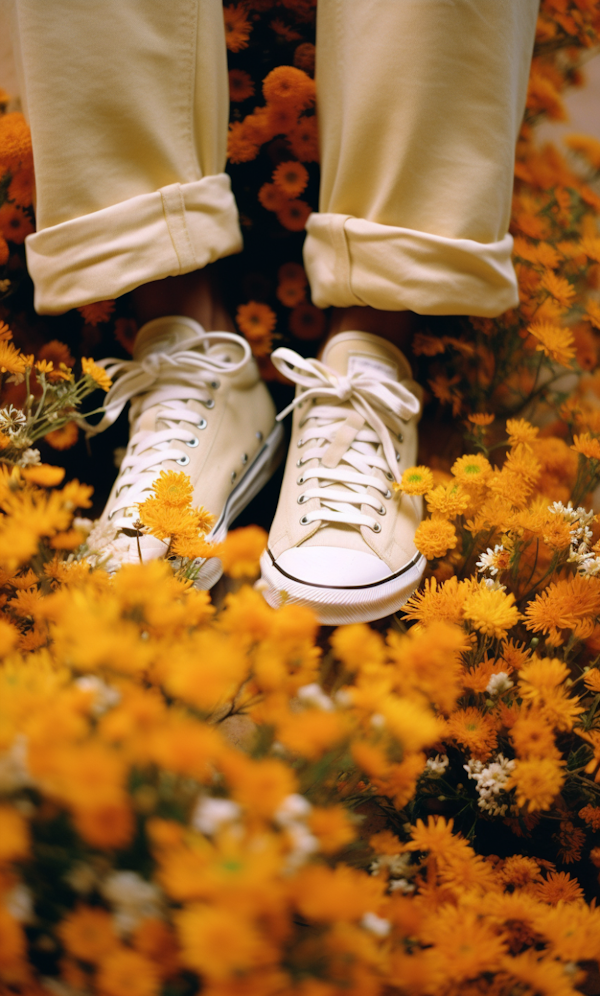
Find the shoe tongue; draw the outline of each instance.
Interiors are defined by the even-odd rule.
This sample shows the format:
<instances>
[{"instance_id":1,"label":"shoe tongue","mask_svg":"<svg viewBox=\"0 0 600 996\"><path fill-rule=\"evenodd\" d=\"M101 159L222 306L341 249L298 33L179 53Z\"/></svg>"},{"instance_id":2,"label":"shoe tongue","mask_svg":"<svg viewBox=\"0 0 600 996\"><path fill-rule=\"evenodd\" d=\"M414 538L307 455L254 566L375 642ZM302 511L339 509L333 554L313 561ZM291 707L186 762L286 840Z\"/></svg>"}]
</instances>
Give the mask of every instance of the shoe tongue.
<instances>
[{"instance_id":1,"label":"shoe tongue","mask_svg":"<svg viewBox=\"0 0 600 996\"><path fill-rule=\"evenodd\" d=\"M170 353L176 350L186 349L186 343L190 343L201 334L205 334L204 330L200 324L192 319L184 316L168 316L151 321L144 325L139 331L136 338L133 354L134 359L138 361L153 353L159 352Z\"/></svg>"},{"instance_id":2,"label":"shoe tongue","mask_svg":"<svg viewBox=\"0 0 600 996\"><path fill-rule=\"evenodd\" d=\"M396 346L380 337L368 333L358 332L343 332L332 338L323 351L322 362L341 375L350 375L361 372L377 380L403 380L412 376L410 366L404 355Z\"/></svg>"}]
</instances>

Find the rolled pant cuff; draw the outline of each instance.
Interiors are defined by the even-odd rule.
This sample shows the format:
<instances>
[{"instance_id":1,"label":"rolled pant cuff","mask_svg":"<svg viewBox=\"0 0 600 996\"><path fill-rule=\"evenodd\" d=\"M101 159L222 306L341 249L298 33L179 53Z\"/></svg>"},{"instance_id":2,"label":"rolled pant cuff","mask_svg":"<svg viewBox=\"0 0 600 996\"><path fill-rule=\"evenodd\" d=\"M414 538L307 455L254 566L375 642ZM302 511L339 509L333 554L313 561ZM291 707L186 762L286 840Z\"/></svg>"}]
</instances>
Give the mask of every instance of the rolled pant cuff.
<instances>
[{"instance_id":1,"label":"rolled pant cuff","mask_svg":"<svg viewBox=\"0 0 600 996\"><path fill-rule=\"evenodd\" d=\"M237 210L228 175L222 173L184 184L174 183L157 190L42 230L26 239L27 263L35 288L34 306L39 314L59 314L71 308L119 296L146 282L192 271L242 249Z\"/></svg>"},{"instance_id":2,"label":"rolled pant cuff","mask_svg":"<svg viewBox=\"0 0 600 996\"><path fill-rule=\"evenodd\" d=\"M499 242L481 243L466 239L453 239L413 230L379 224L355 217L331 213L314 213L308 218L304 257L314 303L320 307L370 306L380 310L409 310L419 314L493 317L518 304L518 287L511 259L513 240L507 233Z\"/></svg>"}]
</instances>

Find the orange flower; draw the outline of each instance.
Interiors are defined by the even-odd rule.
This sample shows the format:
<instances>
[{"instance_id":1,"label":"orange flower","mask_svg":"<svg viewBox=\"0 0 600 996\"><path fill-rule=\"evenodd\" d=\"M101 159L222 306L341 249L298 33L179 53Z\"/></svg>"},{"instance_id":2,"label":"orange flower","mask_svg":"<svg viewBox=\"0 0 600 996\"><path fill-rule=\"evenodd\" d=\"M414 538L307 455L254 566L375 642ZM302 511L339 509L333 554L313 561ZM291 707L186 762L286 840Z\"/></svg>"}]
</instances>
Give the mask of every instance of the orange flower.
<instances>
[{"instance_id":1,"label":"orange flower","mask_svg":"<svg viewBox=\"0 0 600 996\"><path fill-rule=\"evenodd\" d=\"M458 539L454 525L441 517L436 515L422 521L418 527L414 538L415 546L428 560L442 557L450 550L454 549L457 545Z\"/></svg>"},{"instance_id":2,"label":"orange flower","mask_svg":"<svg viewBox=\"0 0 600 996\"><path fill-rule=\"evenodd\" d=\"M456 741L471 752L474 757L485 759L492 751L496 747L497 737L492 720L474 707L469 707L458 710L451 715L447 723L447 736Z\"/></svg>"},{"instance_id":3,"label":"orange flower","mask_svg":"<svg viewBox=\"0 0 600 996\"><path fill-rule=\"evenodd\" d=\"M596 460L600 460L600 441L596 438L592 437L588 432L580 435L574 435L574 443L571 449L589 459Z\"/></svg>"},{"instance_id":4,"label":"orange flower","mask_svg":"<svg viewBox=\"0 0 600 996\"><path fill-rule=\"evenodd\" d=\"M286 202L277 212L277 217L282 226L288 230L293 231L300 231L304 230L308 217L312 213L312 209L309 204L302 200L294 199Z\"/></svg>"},{"instance_id":5,"label":"orange flower","mask_svg":"<svg viewBox=\"0 0 600 996\"><path fill-rule=\"evenodd\" d=\"M227 153L229 161L234 164L238 164L255 159L258 153L258 144L250 140L246 132L245 127L243 122L233 122L229 126Z\"/></svg>"},{"instance_id":6,"label":"orange flower","mask_svg":"<svg viewBox=\"0 0 600 996\"><path fill-rule=\"evenodd\" d=\"M99 907L79 906L62 921L58 928L58 933L67 951L76 958L93 964L101 962L109 953L118 947L118 939L115 933L111 916L108 911Z\"/></svg>"},{"instance_id":7,"label":"orange flower","mask_svg":"<svg viewBox=\"0 0 600 996\"><path fill-rule=\"evenodd\" d=\"M280 163L273 172L273 181L288 197L293 198L297 197L305 190L309 177L308 172L305 166L298 162L292 161Z\"/></svg>"},{"instance_id":8,"label":"orange flower","mask_svg":"<svg viewBox=\"0 0 600 996\"><path fill-rule=\"evenodd\" d=\"M115 308L115 304L114 300L106 300L92 303L81 307L77 309L80 313L87 324L94 326L104 323L108 321Z\"/></svg>"},{"instance_id":9,"label":"orange flower","mask_svg":"<svg viewBox=\"0 0 600 996\"><path fill-rule=\"evenodd\" d=\"M27 215L18 207L7 202L0 207L0 231L7 241L17 244L22 244L27 236L34 232L34 227Z\"/></svg>"},{"instance_id":10,"label":"orange flower","mask_svg":"<svg viewBox=\"0 0 600 996\"><path fill-rule=\"evenodd\" d=\"M280 265L278 271L278 278L281 283L293 283L304 288L307 282L307 277L303 266L297 263L291 262Z\"/></svg>"},{"instance_id":11,"label":"orange flower","mask_svg":"<svg viewBox=\"0 0 600 996\"><path fill-rule=\"evenodd\" d=\"M6 240L3 235L0 235L0 266L4 266L9 258L9 249L8 244Z\"/></svg>"},{"instance_id":12,"label":"orange flower","mask_svg":"<svg viewBox=\"0 0 600 996\"><path fill-rule=\"evenodd\" d=\"M269 73L263 82L263 94L267 103L290 106L297 110L304 109L314 102L315 96L315 83L308 75L298 68L290 66L278 66Z\"/></svg>"},{"instance_id":13,"label":"orange flower","mask_svg":"<svg viewBox=\"0 0 600 996\"><path fill-rule=\"evenodd\" d=\"M243 70L237 69L233 69L229 71L229 86L230 100L236 102L246 100L254 94L255 90L254 84L249 74Z\"/></svg>"},{"instance_id":14,"label":"orange flower","mask_svg":"<svg viewBox=\"0 0 600 996\"><path fill-rule=\"evenodd\" d=\"M309 42L304 42L297 46L294 52L293 62L296 67L302 70L312 77L314 74L316 50L315 45Z\"/></svg>"},{"instance_id":15,"label":"orange flower","mask_svg":"<svg viewBox=\"0 0 600 996\"><path fill-rule=\"evenodd\" d=\"M537 351L542 351L550 358L561 365L568 366L575 356L574 338L570 329L547 322L537 321L528 326L528 332L538 340Z\"/></svg>"},{"instance_id":16,"label":"orange flower","mask_svg":"<svg viewBox=\"0 0 600 996\"><path fill-rule=\"evenodd\" d=\"M10 862L26 858L29 852L29 831L27 822L21 814L10 805L0 805L0 862Z\"/></svg>"},{"instance_id":17,"label":"orange flower","mask_svg":"<svg viewBox=\"0 0 600 996\"><path fill-rule=\"evenodd\" d=\"M276 295L279 301L286 307L293 308L305 300L305 288L295 282L282 282L277 286ZM309 328L313 331L313 323L309 322Z\"/></svg>"},{"instance_id":18,"label":"orange flower","mask_svg":"<svg viewBox=\"0 0 600 996\"><path fill-rule=\"evenodd\" d=\"M233 52L237 52L247 47L250 33L252 28L244 4L240 3L226 6L223 11L224 16L226 43L228 50Z\"/></svg>"},{"instance_id":19,"label":"orange flower","mask_svg":"<svg viewBox=\"0 0 600 996\"><path fill-rule=\"evenodd\" d=\"M269 306L255 301L251 301L246 304L239 306L236 315L236 319L238 326L250 343L254 354L258 356L266 356L272 349L272 332L276 325L277 317Z\"/></svg>"},{"instance_id":20,"label":"orange flower","mask_svg":"<svg viewBox=\"0 0 600 996\"><path fill-rule=\"evenodd\" d=\"M477 426L482 427L489 425L493 422L495 418L495 414L485 413L475 413L468 416L468 421Z\"/></svg>"},{"instance_id":21,"label":"orange flower","mask_svg":"<svg viewBox=\"0 0 600 996\"><path fill-rule=\"evenodd\" d=\"M65 468L52 466L47 464L39 464L24 468L21 471L23 478L30 483L43 487L54 487L60 484L64 478L65 474Z\"/></svg>"},{"instance_id":22,"label":"orange flower","mask_svg":"<svg viewBox=\"0 0 600 996\"><path fill-rule=\"evenodd\" d=\"M98 365L90 358L82 357L81 362L83 374L91 378L103 391L108 391L113 384L103 368Z\"/></svg>"},{"instance_id":23,"label":"orange flower","mask_svg":"<svg viewBox=\"0 0 600 996\"><path fill-rule=\"evenodd\" d=\"M251 525L230 531L220 548L219 554L225 573L231 578L252 577L259 573L259 560L267 544L267 535L264 529L255 525Z\"/></svg>"},{"instance_id":24,"label":"orange flower","mask_svg":"<svg viewBox=\"0 0 600 996\"><path fill-rule=\"evenodd\" d=\"M319 339L323 334L325 330L325 315L323 311L312 304L308 302L302 302L294 307L289 320L289 326L290 330L297 338L308 341Z\"/></svg>"},{"instance_id":25,"label":"orange flower","mask_svg":"<svg viewBox=\"0 0 600 996\"><path fill-rule=\"evenodd\" d=\"M570 306L575 295L575 288L570 284L568 280L558 276L550 270L546 270L542 279L541 284L560 305L566 308Z\"/></svg>"},{"instance_id":26,"label":"orange flower","mask_svg":"<svg viewBox=\"0 0 600 996\"><path fill-rule=\"evenodd\" d=\"M300 118L297 124L286 134L293 154L302 162L319 162L318 132L316 116L314 116Z\"/></svg>"},{"instance_id":27,"label":"orange flower","mask_svg":"<svg viewBox=\"0 0 600 996\"><path fill-rule=\"evenodd\" d=\"M15 173L21 163L30 164L32 157L32 148L30 131L23 114L19 112L13 112L0 116L0 164L2 172L7 171Z\"/></svg>"},{"instance_id":28,"label":"orange flower","mask_svg":"<svg viewBox=\"0 0 600 996\"><path fill-rule=\"evenodd\" d=\"M98 990L105 996L154 996L160 992L160 983L159 976L156 966L150 961L137 952L125 948L121 948L110 953L102 960L98 970L97 980Z\"/></svg>"},{"instance_id":29,"label":"orange flower","mask_svg":"<svg viewBox=\"0 0 600 996\"><path fill-rule=\"evenodd\" d=\"M273 183L266 183L261 186L258 195L258 199L261 205L268 211L277 212L285 205L287 199L282 190Z\"/></svg>"}]
</instances>

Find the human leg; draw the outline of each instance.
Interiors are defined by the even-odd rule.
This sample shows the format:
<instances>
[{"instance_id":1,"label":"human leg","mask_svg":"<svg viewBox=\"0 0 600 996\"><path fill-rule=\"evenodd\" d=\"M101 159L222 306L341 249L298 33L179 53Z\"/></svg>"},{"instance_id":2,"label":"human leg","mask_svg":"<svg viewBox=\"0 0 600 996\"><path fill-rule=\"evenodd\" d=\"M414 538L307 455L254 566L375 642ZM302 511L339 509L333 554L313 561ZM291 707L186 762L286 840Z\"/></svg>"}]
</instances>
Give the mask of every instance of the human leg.
<instances>
[{"instance_id":1,"label":"human leg","mask_svg":"<svg viewBox=\"0 0 600 996\"><path fill-rule=\"evenodd\" d=\"M508 230L516 139L523 112L538 0L359 0L319 0L316 73L322 165L320 209L308 219L304 258L315 304L333 307L331 334L318 363L278 349L272 359L298 384L290 448L280 501L262 563L267 599L274 605L283 597L310 605L330 624L373 619L399 609L416 584L425 565L413 542L422 511L420 497L392 493L390 483L416 462L420 390L400 349L408 346L415 314L496 316L519 301Z\"/></svg>"}]
</instances>

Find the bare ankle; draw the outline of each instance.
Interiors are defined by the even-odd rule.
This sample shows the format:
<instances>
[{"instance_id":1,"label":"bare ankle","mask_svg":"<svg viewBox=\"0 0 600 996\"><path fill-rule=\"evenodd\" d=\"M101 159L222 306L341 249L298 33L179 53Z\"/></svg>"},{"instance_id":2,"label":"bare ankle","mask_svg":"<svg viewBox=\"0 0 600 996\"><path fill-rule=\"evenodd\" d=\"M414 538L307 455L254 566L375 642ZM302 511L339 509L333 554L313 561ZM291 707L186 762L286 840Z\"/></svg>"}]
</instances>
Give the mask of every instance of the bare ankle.
<instances>
[{"instance_id":1,"label":"bare ankle","mask_svg":"<svg viewBox=\"0 0 600 996\"><path fill-rule=\"evenodd\" d=\"M346 308L336 308L332 309L328 339L343 331L365 331L382 337L390 341L404 351L409 351L413 335L417 328L418 318L414 313L407 311L383 311L368 307L353 306Z\"/></svg>"},{"instance_id":2,"label":"bare ankle","mask_svg":"<svg viewBox=\"0 0 600 996\"><path fill-rule=\"evenodd\" d=\"M133 306L140 325L155 318L171 315L182 315L195 319L208 331L236 331L233 320L223 302L217 276L212 266L190 273L147 283L135 289L132 293Z\"/></svg>"}]
</instances>

